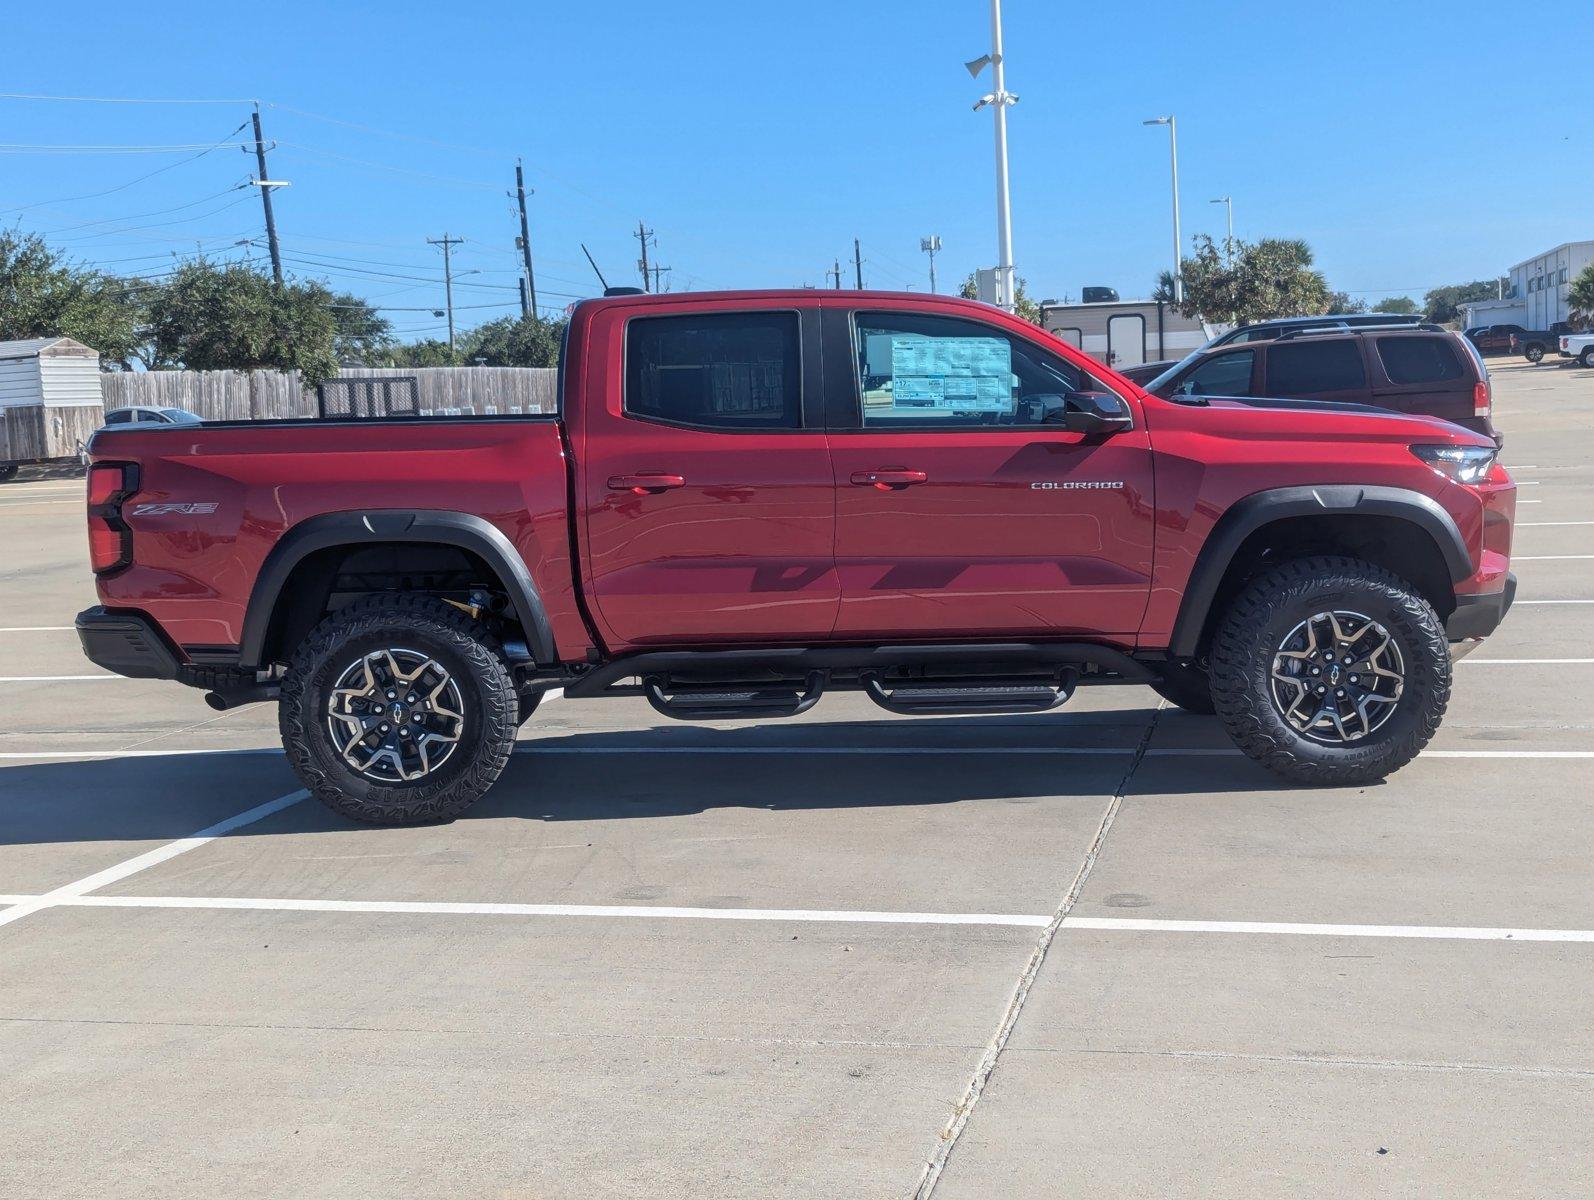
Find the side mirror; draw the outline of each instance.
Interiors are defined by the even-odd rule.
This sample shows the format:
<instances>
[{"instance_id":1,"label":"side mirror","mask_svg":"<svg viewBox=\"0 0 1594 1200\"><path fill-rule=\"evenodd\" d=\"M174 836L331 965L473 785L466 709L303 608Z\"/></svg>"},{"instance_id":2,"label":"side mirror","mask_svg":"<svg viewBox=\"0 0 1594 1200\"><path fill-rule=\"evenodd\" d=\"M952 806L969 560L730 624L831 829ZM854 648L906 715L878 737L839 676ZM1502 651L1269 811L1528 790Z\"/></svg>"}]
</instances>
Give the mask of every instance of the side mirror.
<instances>
[{"instance_id":1,"label":"side mirror","mask_svg":"<svg viewBox=\"0 0 1594 1200\"><path fill-rule=\"evenodd\" d=\"M1101 392L1071 392L1066 395L1064 406L1059 410L1048 414L1048 422L1056 424L1069 431L1090 435L1105 436L1130 430L1134 427L1132 414L1126 402L1114 394Z\"/></svg>"}]
</instances>

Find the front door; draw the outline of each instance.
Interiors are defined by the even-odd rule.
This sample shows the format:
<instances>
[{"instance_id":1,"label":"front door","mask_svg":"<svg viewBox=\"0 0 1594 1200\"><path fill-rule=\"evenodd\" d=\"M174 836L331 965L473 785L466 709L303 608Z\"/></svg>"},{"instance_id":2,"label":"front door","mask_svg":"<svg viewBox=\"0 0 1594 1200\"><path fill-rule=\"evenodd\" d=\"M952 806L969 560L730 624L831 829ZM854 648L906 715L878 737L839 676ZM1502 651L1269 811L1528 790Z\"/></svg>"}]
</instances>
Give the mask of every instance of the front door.
<instances>
[{"instance_id":1,"label":"front door","mask_svg":"<svg viewBox=\"0 0 1594 1200\"><path fill-rule=\"evenodd\" d=\"M659 306L618 306L594 322L591 382L610 392L586 396L574 437L585 528L584 558L595 618L612 650L658 644L808 641L830 634L840 597L833 561L834 485L818 394L817 310L769 307L661 316Z\"/></svg>"},{"instance_id":2,"label":"front door","mask_svg":"<svg viewBox=\"0 0 1594 1200\"><path fill-rule=\"evenodd\" d=\"M1038 332L1032 337L1013 325L973 320L951 308L944 316L835 307L825 313L825 371L837 489L837 567L843 589L836 636L864 640L924 641L939 638L1058 638L1076 635L1134 637L1149 595L1153 532L1152 466L1147 431L1134 401L1137 428L1107 436L1077 434L1048 423L1070 392L1101 391L1083 359Z\"/></svg>"}]
</instances>

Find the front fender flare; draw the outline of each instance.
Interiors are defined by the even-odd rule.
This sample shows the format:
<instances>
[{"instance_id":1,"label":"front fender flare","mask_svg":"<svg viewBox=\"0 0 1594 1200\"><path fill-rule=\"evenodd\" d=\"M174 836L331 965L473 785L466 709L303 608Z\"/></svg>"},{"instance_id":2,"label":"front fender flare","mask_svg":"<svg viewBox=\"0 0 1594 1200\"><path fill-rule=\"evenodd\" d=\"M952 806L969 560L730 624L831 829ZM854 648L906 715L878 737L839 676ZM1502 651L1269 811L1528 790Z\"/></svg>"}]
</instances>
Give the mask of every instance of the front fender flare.
<instances>
[{"instance_id":1,"label":"front fender flare","mask_svg":"<svg viewBox=\"0 0 1594 1200\"><path fill-rule=\"evenodd\" d=\"M296 567L311 553L339 546L387 542L450 545L476 554L498 575L516 610L534 661L545 665L558 661L552 627L526 562L501 530L478 515L440 510L374 510L327 513L305 519L284 532L270 551L256 578L245 616L240 647L240 663L246 667L260 667L273 618L284 588Z\"/></svg>"},{"instance_id":2,"label":"front fender flare","mask_svg":"<svg viewBox=\"0 0 1594 1200\"><path fill-rule=\"evenodd\" d=\"M1427 533L1440 551L1453 583L1466 579L1476 570L1465 542L1453 519L1434 499L1414 490L1381 486L1339 485L1279 488L1253 493L1232 504L1219 518L1200 553L1187 584L1169 644L1169 655L1185 659L1195 656L1215 598L1237 551L1249 535L1272 521L1299 516L1356 514L1393 517L1413 523Z\"/></svg>"}]
</instances>

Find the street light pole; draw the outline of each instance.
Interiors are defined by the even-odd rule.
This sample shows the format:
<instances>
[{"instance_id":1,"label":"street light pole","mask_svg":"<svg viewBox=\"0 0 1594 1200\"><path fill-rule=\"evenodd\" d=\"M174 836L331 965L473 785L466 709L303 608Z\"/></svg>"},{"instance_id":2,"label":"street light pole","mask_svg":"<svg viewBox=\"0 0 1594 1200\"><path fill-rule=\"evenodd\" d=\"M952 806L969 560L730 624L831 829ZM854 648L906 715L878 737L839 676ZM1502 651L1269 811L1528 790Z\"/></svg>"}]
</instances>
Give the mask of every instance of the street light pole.
<instances>
[{"instance_id":1,"label":"street light pole","mask_svg":"<svg viewBox=\"0 0 1594 1200\"><path fill-rule=\"evenodd\" d=\"M1182 274L1182 239L1180 229L1180 206L1179 199L1176 118L1172 115L1142 121L1144 125L1167 125L1170 134L1171 172L1173 211L1174 266L1174 297L1176 303L1182 303L1183 297Z\"/></svg>"},{"instance_id":2,"label":"street light pole","mask_svg":"<svg viewBox=\"0 0 1594 1200\"><path fill-rule=\"evenodd\" d=\"M1226 256L1232 259L1234 235L1232 197L1225 196L1209 201L1215 204L1221 203L1226 206L1227 214L1227 227Z\"/></svg>"},{"instance_id":3,"label":"street light pole","mask_svg":"<svg viewBox=\"0 0 1594 1200\"><path fill-rule=\"evenodd\" d=\"M990 53L965 64L973 78L988 64L993 69L993 91L975 104L975 110L990 104L994 110L998 253L996 272L999 305L1012 312L1015 306L1014 268L1010 222L1010 205L1006 118L1006 108L1019 99L1006 91L1000 0L991 0L992 46Z\"/></svg>"}]
</instances>

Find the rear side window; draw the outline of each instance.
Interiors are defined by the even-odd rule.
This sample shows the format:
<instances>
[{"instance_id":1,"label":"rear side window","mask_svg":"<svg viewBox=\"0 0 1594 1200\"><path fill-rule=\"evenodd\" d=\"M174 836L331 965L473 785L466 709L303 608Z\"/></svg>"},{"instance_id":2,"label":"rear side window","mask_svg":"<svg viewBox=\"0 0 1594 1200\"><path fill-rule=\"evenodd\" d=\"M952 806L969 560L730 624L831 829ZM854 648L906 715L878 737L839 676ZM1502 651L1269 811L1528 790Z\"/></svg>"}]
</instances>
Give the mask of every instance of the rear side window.
<instances>
[{"instance_id":1,"label":"rear side window","mask_svg":"<svg viewBox=\"0 0 1594 1200\"><path fill-rule=\"evenodd\" d=\"M1365 368L1356 339L1346 338L1274 342L1267 351L1265 393L1272 396L1288 397L1362 388L1366 386Z\"/></svg>"},{"instance_id":2,"label":"rear side window","mask_svg":"<svg viewBox=\"0 0 1594 1200\"><path fill-rule=\"evenodd\" d=\"M1395 384L1422 384L1458 380L1463 377L1463 368L1447 337L1389 337L1376 339L1377 352L1390 381Z\"/></svg>"},{"instance_id":3,"label":"rear side window","mask_svg":"<svg viewBox=\"0 0 1594 1200\"><path fill-rule=\"evenodd\" d=\"M629 415L664 422L731 431L801 428L800 326L795 313L761 312L637 318L627 325L624 412Z\"/></svg>"}]
</instances>

